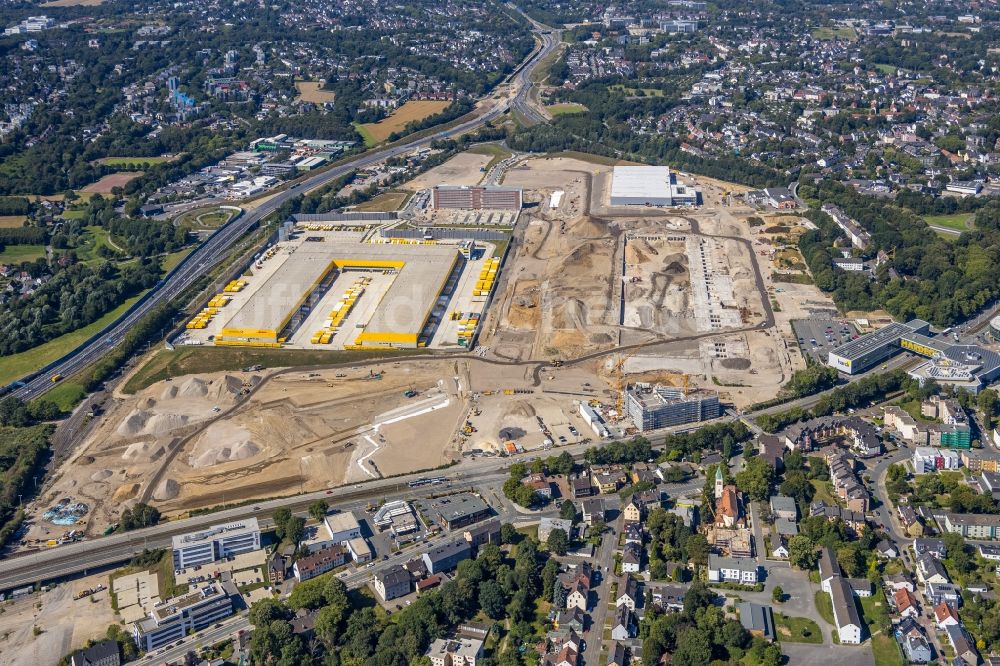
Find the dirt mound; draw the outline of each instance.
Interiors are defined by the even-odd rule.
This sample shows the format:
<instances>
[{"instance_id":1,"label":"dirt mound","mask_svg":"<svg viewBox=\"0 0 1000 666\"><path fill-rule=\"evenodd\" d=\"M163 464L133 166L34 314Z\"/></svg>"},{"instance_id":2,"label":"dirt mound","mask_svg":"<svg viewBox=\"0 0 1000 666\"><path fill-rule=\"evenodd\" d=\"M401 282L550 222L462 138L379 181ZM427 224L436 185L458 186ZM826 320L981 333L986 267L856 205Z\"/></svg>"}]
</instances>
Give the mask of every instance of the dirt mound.
<instances>
[{"instance_id":1,"label":"dirt mound","mask_svg":"<svg viewBox=\"0 0 1000 666\"><path fill-rule=\"evenodd\" d=\"M751 360L746 358L728 358L720 360L720 364L726 369L739 370L748 370L751 366Z\"/></svg>"},{"instance_id":2,"label":"dirt mound","mask_svg":"<svg viewBox=\"0 0 1000 666\"><path fill-rule=\"evenodd\" d=\"M121 456L124 460L132 462L148 462L162 455L163 451L163 447L153 442L138 442L129 446Z\"/></svg>"},{"instance_id":3,"label":"dirt mound","mask_svg":"<svg viewBox=\"0 0 1000 666\"><path fill-rule=\"evenodd\" d=\"M143 431L147 434L159 435L165 434L177 428L183 427L188 423L189 419L188 415L169 413L163 413L152 416L147 422Z\"/></svg>"},{"instance_id":4,"label":"dirt mound","mask_svg":"<svg viewBox=\"0 0 1000 666\"><path fill-rule=\"evenodd\" d=\"M175 384L171 384L165 387L161 395L161 400L170 400L176 398L178 393L178 388Z\"/></svg>"},{"instance_id":5,"label":"dirt mound","mask_svg":"<svg viewBox=\"0 0 1000 666\"><path fill-rule=\"evenodd\" d=\"M91 480L97 482L102 481L114 475L110 469L102 469L94 472L91 476Z\"/></svg>"},{"instance_id":6,"label":"dirt mound","mask_svg":"<svg viewBox=\"0 0 1000 666\"><path fill-rule=\"evenodd\" d=\"M555 308L552 316L553 328L562 329L582 329L586 328L587 318L587 306L580 299L570 298Z\"/></svg>"},{"instance_id":7,"label":"dirt mound","mask_svg":"<svg viewBox=\"0 0 1000 666\"><path fill-rule=\"evenodd\" d=\"M190 461L191 466L195 468L201 468L238 460L244 460L258 454L261 449L252 442L246 441L238 444L234 447L230 447L226 446L213 448L207 450L199 456Z\"/></svg>"},{"instance_id":8,"label":"dirt mound","mask_svg":"<svg viewBox=\"0 0 1000 666\"><path fill-rule=\"evenodd\" d=\"M591 258L593 250L589 244L584 244L579 246L565 258L562 264L564 270L587 269L591 267Z\"/></svg>"},{"instance_id":9,"label":"dirt mound","mask_svg":"<svg viewBox=\"0 0 1000 666\"><path fill-rule=\"evenodd\" d=\"M604 225L600 219L589 216L583 216L571 222L569 226L573 234L578 237L598 237L606 235L607 231Z\"/></svg>"},{"instance_id":10,"label":"dirt mound","mask_svg":"<svg viewBox=\"0 0 1000 666\"><path fill-rule=\"evenodd\" d=\"M208 382L198 377L189 377L179 388L175 394L177 397L192 398L207 397L208 393Z\"/></svg>"},{"instance_id":11,"label":"dirt mound","mask_svg":"<svg viewBox=\"0 0 1000 666\"><path fill-rule=\"evenodd\" d=\"M510 417L533 418L537 415L535 409L528 401L516 401L509 406L505 413L504 417Z\"/></svg>"},{"instance_id":12,"label":"dirt mound","mask_svg":"<svg viewBox=\"0 0 1000 666\"><path fill-rule=\"evenodd\" d=\"M76 464L83 466L89 465L94 463L96 459L92 456L86 455L78 458Z\"/></svg>"},{"instance_id":13,"label":"dirt mound","mask_svg":"<svg viewBox=\"0 0 1000 666\"><path fill-rule=\"evenodd\" d=\"M243 387L243 380L237 377L230 375L225 375L221 384L224 390L234 395L238 395Z\"/></svg>"},{"instance_id":14,"label":"dirt mound","mask_svg":"<svg viewBox=\"0 0 1000 666\"><path fill-rule=\"evenodd\" d=\"M157 488L153 491L153 499L160 501L167 501L176 498L179 493L180 487L176 481L168 478L161 482Z\"/></svg>"},{"instance_id":15,"label":"dirt mound","mask_svg":"<svg viewBox=\"0 0 1000 666\"><path fill-rule=\"evenodd\" d=\"M129 484L124 484L117 489L114 494L112 499L116 502L123 502L135 498L138 493L140 487L140 483L131 483Z\"/></svg>"},{"instance_id":16,"label":"dirt mound","mask_svg":"<svg viewBox=\"0 0 1000 666\"><path fill-rule=\"evenodd\" d=\"M150 412L140 409L135 409L122 421L117 430L117 434L127 437L135 436L142 433L148 420L152 416Z\"/></svg>"}]
</instances>

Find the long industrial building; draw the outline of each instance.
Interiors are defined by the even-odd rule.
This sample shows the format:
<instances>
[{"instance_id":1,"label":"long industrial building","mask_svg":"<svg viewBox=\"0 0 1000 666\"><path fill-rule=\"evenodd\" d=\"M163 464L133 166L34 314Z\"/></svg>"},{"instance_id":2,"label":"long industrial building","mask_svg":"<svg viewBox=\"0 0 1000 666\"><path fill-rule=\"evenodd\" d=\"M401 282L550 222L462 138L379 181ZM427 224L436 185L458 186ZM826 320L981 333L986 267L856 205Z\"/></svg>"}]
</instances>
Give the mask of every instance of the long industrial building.
<instances>
[{"instance_id":1,"label":"long industrial building","mask_svg":"<svg viewBox=\"0 0 1000 666\"><path fill-rule=\"evenodd\" d=\"M717 394L705 392L687 393L682 389L664 386L652 386L648 384L638 384L626 390L626 410L635 427L641 431L645 431L689 423L714 419L720 416L721 408Z\"/></svg>"},{"instance_id":2,"label":"long industrial building","mask_svg":"<svg viewBox=\"0 0 1000 666\"><path fill-rule=\"evenodd\" d=\"M862 373L902 351L908 351L931 359L910 371L909 375L922 382L931 379L937 382L976 392L1000 377L1000 354L977 345L958 344L951 342L944 336L933 337L928 335L930 324L921 320L912 320L906 323L893 323L872 333L862 336L831 351L828 356L828 364L838 370L848 374Z\"/></svg>"},{"instance_id":3,"label":"long industrial building","mask_svg":"<svg viewBox=\"0 0 1000 666\"><path fill-rule=\"evenodd\" d=\"M520 210L523 206L523 197L522 190L518 188L495 186L456 186L440 185L434 187L432 191L432 205L433 209L490 210Z\"/></svg>"},{"instance_id":4,"label":"long industrial building","mask_svg":"<svg viewBox=\"0 0 1000 666\"><path fill-rule=\"evenodd\" d=\"M214 341L218 345L278 347L290 337L338 276L347 272L375 272L393 275L393 281L383 295L371 319L360 327L353 344L359 347L386 347L415 348L441 293L459 262L460 253L458 246L411 244L379 244L344 241L327 242L320 236L316 242L307 241L296 247L279 270L272 274L227 323Z\"/></svg>"},{"instance_id":5,"label":"long industrial building","mask_svg":"<svg viewBox=\"0 0 1000 666\"><path fill-rule=\"evenodd\" d=\"M700 193L694 188L678 183L675 175L669 167L661 166L614 166L610 203L614 206L634 205L670 207L677 206L693 206L700 204Z\"/></svg>"}]
</instances>

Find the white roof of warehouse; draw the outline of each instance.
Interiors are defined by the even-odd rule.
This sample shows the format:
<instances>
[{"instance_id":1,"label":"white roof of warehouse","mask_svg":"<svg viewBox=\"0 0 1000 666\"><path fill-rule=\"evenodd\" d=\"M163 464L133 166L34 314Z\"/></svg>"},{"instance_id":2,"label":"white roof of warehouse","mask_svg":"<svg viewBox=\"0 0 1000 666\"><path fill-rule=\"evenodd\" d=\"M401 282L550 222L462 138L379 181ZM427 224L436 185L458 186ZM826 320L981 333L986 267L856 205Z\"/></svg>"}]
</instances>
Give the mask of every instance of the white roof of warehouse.
<instances>
[{"instance_id":1,"label":"white roof of warehouse","mask_svg":"<svg viewBox=\"0 0 1000 666\"><path fill-rule=\"evenodd\" d=\"M613 181L611 191L611 197L644 198L657 198L671 195L670 182L670 168L665 166L615 166L613 173Z\"/></svg>"}]
</instances>

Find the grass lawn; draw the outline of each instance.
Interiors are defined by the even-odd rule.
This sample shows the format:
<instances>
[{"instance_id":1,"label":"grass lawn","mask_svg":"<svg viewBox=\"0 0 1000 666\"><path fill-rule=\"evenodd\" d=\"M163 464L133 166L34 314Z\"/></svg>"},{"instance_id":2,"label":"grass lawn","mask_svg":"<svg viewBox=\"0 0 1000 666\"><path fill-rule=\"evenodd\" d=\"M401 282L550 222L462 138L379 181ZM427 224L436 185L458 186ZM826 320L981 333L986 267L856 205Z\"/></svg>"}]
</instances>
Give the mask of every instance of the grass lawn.
<instances>
[{"instance_id":1,"label":"grass lawn","mask_svg":"<svg viewBox=\"0 0 1000 666\"><path fill-rule=\"evenodd\" d=\"M852 41L857 41L857 33L854 28L848 27L821 27L812 30L812 37L821 40L844 39Z\"/></svg>"},{"instance_id":2,"label":"grass lawn","mask_svg":"<svg viewBox=\"0 0 1000 666\"><path fill-rule=\"evenodd\" d=\"M356 130L361 136L364 142L365 147L371 147L377 145L379 142L366 125L356 122L352 124Z\"/></svg>"},{"instance_id":3,"label":"grass lawn","mask_svg":"<svg viewBox=\"0 0 1000 666\"><path fill-rule=\"evenodd\" d=\"M825 621L832 626L835 626L835 622L833 613L832 602L829 594L820 590L815 593L815 604L818 612Z\"/></svg>"},{"instance_id":4,"label":"grass lawn","mask_svg":"<svg viewBox=\"0 0 1000 666\"><path fill-rule=\"evenodd\" d=\"M80 260L86 263L96 263L105 261L98 253L100 247L105 247L113 253L116 254L124 252L123 248L112 239L110 233L102 227L98 226L88 226L83 228L86 234L86 244L77 249L77 253Z\"/></svg>"},{"instance_id":5,"label":"grass lawn","mask_svg":"<svg viewBox=\"0 0 1000 666\"><path fill-rule=\"evenodd\" d=\"M403 206L412 194L412 192L402 191L388 191L377 196L366 202L357 205L353 210L361 212L380 212L397 211Z\"/></svg>"},{"instance_id":6,"label":"grass lawn","mask_svg":"<svg viewBox=\"0 0 1000 666\"><path fill-rule=\"evenodd\" d=\"M84 218L87 212L83 209L69 209L62 212L61 217L65 220L76 220Z\"/></svg>"},{"instance_id":7,"label":"grass lawn","mask_svg":"<svg viewBox=\"0 0 1000 666\"><path fill-rule=\"evenodd\" d=\"M129 165L144 166L168 162L175 158L171 156L159 156L157 157L109 157L98 160L98 163L109 166L120 166Z\"/></svg>"},{"instance_id":8,"label":"grass lawn","mask_svg":"<svg viewBox=\"0 0 1000 666\"><path fill-rule=\"evenodd\" d=\"M876 63L875 67L881 74L895 75L898 69L895 65L880 63Z\"/></svg>"},{"instance_id":9,"label":"grass lawn","mask_svg":"<svg viewBox=\"0 0 1000 666\"><path fill-rule=\"evenodd\" d=\"M895 639L889 636L884 635L880 635L872 638L872 648L875 664L882 666L905 666L906 662L903 659L899 645Z\"/></svg>"},{"instance_id":10,"label":"grass lawn","mask_svg":"<svg viewBox=\"0 0 1000 666\"><path fill-rule=\"evenodd\" d=\"M635 96L640 95L648 97L663 97L663 91L659 89L647 88L640 88L626 87L622 84L615 84L607 88L612 91L622 92L630 96Z\"/></svg>"},{"instance_id":11,"label":"grass lawn","mask_svg":"<svg viewBox=\"0 0 1000 666\"><path fill-rule=\"evenodd\" d=\"M178 265L194 248L193 247L184 249L165 255L161 262L161 267L164 273L165 274Z\"/></svg>"},{"instance_id":12,"label":"grass lawn","mask_svg":"<svg viewBox=\"0 0 1000 666\"><path fill-rule=\"evenodd\" d=\"M37 259L45 257L45 245L7 245L0 254L0 263L17 263L34 261Z\"/></svg>"},{"instance_id":13,"label":"grass lawn","mask_svg":"<svg viewBox=\"0 0 1000 666\"><path fill-rule=\"evenodd\" d=\"M140 297L137 296L127 300L121 305L91 324L75 331L65 334L29 350L0 359L0 385L5 385L40 368L57 359L80 344L119 316L133 304Z\"/></svg>"},{"instance_id":14,"label":"grass lawn","mask_svg":"<svg viewBox=\"0 0 1000 666\"><path fill-rule=\"evenodd\" d=\"M178 222L179 225L183 225L188 227L193 231L219 228L231 219L235 213L234 211L221 209L216 207L193 210L183 214Z\"/></svg>"},{"instance_id":15,"label":"grass lawn","mask_svg":"<svg viewBox=\"0 0 1000 666\"><path fill-rule=\"evenodd\" d=\"M487 144L476 145L468 149L469 153L484 155L491 155L492 158L485 168L487 172L496 164L512 155L510 151L497 144Z\"/></svg>"},{"instance_id":16,"label":"grass lawn","mask_svg":"<svg viewBox=\"0 0 1000 666\"><path fill-rule=\"evenodd\" d=\"M39 399L43 399L55 403L62 412L70 412L86 397L87 393L82 385L70 380L62 380L61 382L54 384L52 389L43 394Z\"/></svg>"},{"instance_id":17,"label":"grass lawn","mask_svg":"<svg viewBox=\"0 0 1000 666\"><path fill-rule=\"evenodd\" d=\"M965 231L973 227L974 214L968 213L957 213L949 215L929 215L923 217L924 221L929 225L939 226L960 231Z\"/></svg>"},{"instance_id":18,"label":"grass lawn","mask_svg":"<svg viewBox=\"0 0 1000 666\"><path fill-rule=\"evenodd\" d=\"M640 163L609 157L576 151L564 151L550 154L549 157L559 157L571 159L575 159L589 163L607 166L628 165L642 165Z\"/></svg>"},{"instance_id":19,"label":"grass lawn","mask_svg":"<svg viewBox=\"0 0 1000 666\"><path fill-rule=\"evenodd\" d=\"M526 536L537 540L538 536L538 525L536 524L534 525L530 525L523 527L517 528L516 531Z\"/></svg>"},{"instance_id":20,"label":"grass lawn","mask_svg":"<svg viewBox=\"0 0 1000 666\"><path fill-rule=\"evenodd\" d=\"M779 641L787 642L821 644L823 640L823 635L818 625L810 619L801 617L790 617L780 613L775 613L775 622Z\"/></svg>"},{"instance_id":21,"label":"grass lawn","mask_svg":"<svg viewBox=\"0 0 1000 666\"><path fill-rule=\"evenodd\" d=\"M812 479L811 482L815 489L814 500L821 500L830 505L839 505L839 499L830 492L829 482L817 479Z\"/></svg>"},{"instance_id":22,"label":"grass lawn","mask_svg":"<svg viewBox=\"0 0 1000 666\"><path fill-rule=\"evenodd\" d=\"M867 624L876 664L891 666L905 666L898 644L890 634L883 633L882 627L890 624L887 601L881 590L877 589L873 596L859 599L863 619Z\"/></svg>"},{"instance_id":23,"label":"grass lawn","mask_svg":"<svg viewBox=\"0 0 1000 666\"><path fill-rule=\"evenodd\" d=\"M363 351L292 350L272 349L205 347L186 346L172 351L162 350L155 355L127 381L122 390L126 393L133 393L165 379L196 373L206 373L226 371L237 371L244 367L259 365L269 368L354 363L366 360L380 358L391 359L424 354L423 350L408 350L404 352L395 352L379 350Z\"/></svg>"},{"instance_id":24,"label":"grass lawn","mask_svg":"<svg viewBox=\"0 0 1000 666\"><path fill-rule=\"evenodd\" d=\"M558 115L584 113L589 110L583 105L575 103L560 103L558 104L550 105L546 107L546 110L554 116L560 116Z\"/></svg>"}]
</instances>

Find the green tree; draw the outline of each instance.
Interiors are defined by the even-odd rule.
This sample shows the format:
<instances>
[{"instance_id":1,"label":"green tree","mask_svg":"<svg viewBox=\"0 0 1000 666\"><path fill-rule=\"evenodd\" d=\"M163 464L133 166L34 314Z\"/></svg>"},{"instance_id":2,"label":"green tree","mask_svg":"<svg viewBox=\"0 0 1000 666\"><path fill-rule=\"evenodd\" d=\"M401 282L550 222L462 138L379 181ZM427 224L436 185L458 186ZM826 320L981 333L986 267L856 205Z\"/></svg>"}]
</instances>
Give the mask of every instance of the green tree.
<instances>
[{"instance_id":1,"label":"green tree","mask_svg":"<svg viewBox=\"0 0 1000 666\"><path fill-rule=\"evenodd\" d=\"M780 603L784 601L784 591L780 585L775 587L772 591L772 600L777 603Z\"/></svg>"},{"instance_id":2,"label":"green tree","mask_svg":"<svg viewBox=\"0 0 1000 666\"><path fill-rule=\"evenodd\" d=\"M568 549L569 541L566 531L560 528L555 528L549 533L547 540L547 544L550 550L557 555L565 555Z\"/></svg>"},{"instance_id":3,"label":"green tree","mask_svg":"<svg viewBox=\"0 0 1000 666\"><path fill-rule=\"evenodd\" d=\"M319 499L311 504L308 509L309 515L317 521L322 521L326 516L329 506L325 500Z\"/></svg>"},{"instance_id":4,"label":"green tree","mask_svg":"<svg viewBox=\"0 0 1000 666\"><path fill-rule=\"evenodd\" d=\"M292 516L285 525L285 536L288 541L297 546L303 537L305 530L305 519L297 516Z\"/></svg>"},{"instance_id":5,"label":"green tree","mask_svg":"<svg viewBox=\"0 0 1000 666\"><path fill-rule=\"evenodd\" d=\"M500 531L500 536L502 544L513 544L517 542L520 536L515 527L509 523L502 523Z\"/></svg>"},{"instance_id":6,"label":"green tree","mask_svg":"<svg viewBox=\"0 0 1000 666\"><path fill-rule=\"evenodd\" d=\"M708 542L705 536L701 534L693 534L686 539L685 546L689 559L694 563L701 566L707 565L709 550Z\"/></svg>"},{"instance_id":7,"label":"green tree","mask_svg":"<svg viewBox=\"0 0 1000 666\"><path fill-rule=\"evenodd\" d=\"M796 535L791 538L788 543L789 557L790 564L804 570L810 570L814 569L818 561L818 554L812 541L807 537L803 535Z\"/></svg>"},{"instance_id":8,"label":"green tree","mask_svg":"<svg viewBox=\"0 0 1000 666\"><path fill-rule=\"evenodd\" d=\"M479 598L479 605L483 612L492 619L498 620L504 617L507 600L501 587L495 580L486 580L480 585Z\"/></svg>"},{"instance_id":9,"label":"green tree","mask_svg":"<svg viewBox=\"0 0 1000 666\"><path fill-rule=\"evenodd\" d=\"M676 649L673 654L671 663L675 666L708 666L712 657L712 645L709 634L700 628L688 627L678 632Z\"/></svg>"},{"instance_id":10,"label":"green tree","mask_svg":"<svg viewBox=\"0 0 1000 666\"><path fill-rule=\"evenodd\" d=\"M560 507L560 518L575 522L577 514L575 506L571 500L568 499L563 501Z\"/></svg>"},{"instance_id":11,"label":"green tree","mask_svg":"<svg viewBox=\"0 0 1000 666\"><path fill-rule=\"evenodd\" d=\"M272 621L289 617L286 607L281 602L276 599L268 597L253 603L248 612L248 620L256 627L268 626Z\"/></svg>"},{"instance_id":12,"label":"green tree","mask_svg":"<svg viewBox=\"0 0 1000 666\"><path fill-rule=\"evenodd\" d=\"M276 537L280 540L284 540L286 535L286 524L292 516L291 510L286 507L281 507L275 511L272 518L274 524Z\"/></svg>"},{"instance_id":13,"label":"green tree","mask_svg":"<svg viewBox=\"0 0 1000 666\"><path fill-rule=\"evenodd\" d=\"M770 488L773 477L774 470L766 461L758 457L754 457L745 461L743 469L736 474L736 484L738 488L749 495L754 501L766 501L770 495Z\"/></svg>"}]
</instances>

